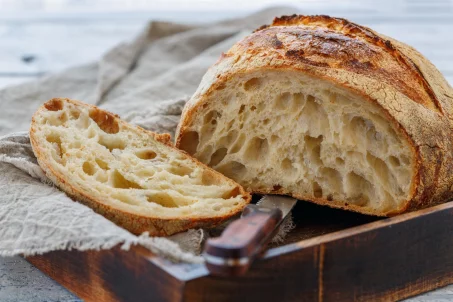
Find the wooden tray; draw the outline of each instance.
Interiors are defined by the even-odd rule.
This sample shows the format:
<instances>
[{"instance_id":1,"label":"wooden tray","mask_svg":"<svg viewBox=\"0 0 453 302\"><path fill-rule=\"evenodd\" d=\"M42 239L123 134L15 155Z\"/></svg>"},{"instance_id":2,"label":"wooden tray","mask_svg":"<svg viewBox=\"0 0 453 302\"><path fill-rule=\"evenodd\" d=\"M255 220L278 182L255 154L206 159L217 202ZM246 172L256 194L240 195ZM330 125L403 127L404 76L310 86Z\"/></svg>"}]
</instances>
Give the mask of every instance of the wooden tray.
<instances>
[{"instance_id":1,"label":"wooden tray","mask_svg":"<svg viewBox=\"0 0 453 302\"><path fill-rule=\"evenodd\" d=\"M61 284L86 301L327 301L356 301L397 300L453 283L453 202L388 219L380 219L323 207L299 201L293 212L297 228L290 233L284 246L273 246L265 253L264 257L256 262L246 276L234 278L223 278L210 276L203 265L183 264L174 264L153 254L144 248L139 247L124 252L118 248L105 251L91 251L87 252L69 251L52 252L39 256L28 257L27 260Z\"/></svg>"}]
</instances>

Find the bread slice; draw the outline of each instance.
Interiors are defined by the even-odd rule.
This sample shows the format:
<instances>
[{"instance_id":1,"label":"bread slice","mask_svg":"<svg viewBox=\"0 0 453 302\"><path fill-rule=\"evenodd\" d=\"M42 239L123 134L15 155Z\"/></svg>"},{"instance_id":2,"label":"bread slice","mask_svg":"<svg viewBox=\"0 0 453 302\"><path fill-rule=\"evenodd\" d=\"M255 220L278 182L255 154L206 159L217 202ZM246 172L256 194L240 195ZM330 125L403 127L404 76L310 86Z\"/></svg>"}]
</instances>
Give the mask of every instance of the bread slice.
<instances>
[{"instance_id":1,"label":"bread slice","mask_svg":"<svg viewBox=\"0 0 453 302\"><path fill-rule=\"evenodd\" d=\"M453 91L437 69L420 54L408 46L346 20L324 16L298 16L294 15L275 19L271 26L264 26L232 47L205 75L197 91L185 107L177 133L176 146L241 184L250 192L283 194L325 205L381 216L392 215L447 201L452 197L453 176L451 172L453 151L452 134Z\"/></svg>"},{"instance_id":2,"label":"bread slice","mask_svg":"<svg viewBox=\"0 0 453 302\"><path fill-rule=\"evenodd\" d=\"M46 102L33 116L30 132L30 138L33 149L40 165L50 179L62 190L124 228L136 234L146 231L155 236L166 236L192 228L215 226L225 220L241 211L251 198L240 185L169 145L170 136L157 134L126 123L117 116L93 106L77 101L57 98Z\"/></svg>"}]
</instances>

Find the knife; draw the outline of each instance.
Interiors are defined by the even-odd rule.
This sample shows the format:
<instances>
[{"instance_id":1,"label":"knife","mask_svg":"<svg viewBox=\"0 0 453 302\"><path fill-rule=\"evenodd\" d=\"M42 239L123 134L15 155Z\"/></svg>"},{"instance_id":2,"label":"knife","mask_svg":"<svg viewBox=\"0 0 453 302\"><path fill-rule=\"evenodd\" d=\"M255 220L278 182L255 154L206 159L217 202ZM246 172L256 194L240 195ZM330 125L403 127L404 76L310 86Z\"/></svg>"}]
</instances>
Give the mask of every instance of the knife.
<instances>
[{"instance_id":1,"label":"knife","mask_svg":"<svg viewBox=\"0 0 453 302\"><path fill-rule=\"evenodd\" d=\"M250 204L245 207L240 219L236 220L229 224L220 237L207 239L203 254L207 268L213 275L222 276L237 276L246 273L253 261L258 256L275 234L279 226L284 219L291 211L297 201L296 199L282 196L266 195L256 204Z\"/></svg>"}]
</instances>

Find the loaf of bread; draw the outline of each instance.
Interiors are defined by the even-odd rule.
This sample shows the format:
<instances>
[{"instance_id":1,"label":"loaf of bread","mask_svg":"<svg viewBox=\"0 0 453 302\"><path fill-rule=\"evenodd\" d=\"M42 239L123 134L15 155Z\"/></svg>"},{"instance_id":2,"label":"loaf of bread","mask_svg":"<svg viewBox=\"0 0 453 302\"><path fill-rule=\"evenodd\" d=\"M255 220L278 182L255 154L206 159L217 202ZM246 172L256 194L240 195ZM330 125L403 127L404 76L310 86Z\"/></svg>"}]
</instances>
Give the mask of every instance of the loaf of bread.
<instances>
[{"instance_id":1,"label":"loaf of bread","mask_svg":"<svg viewBox=\"0 0 453 302\"><path fill-rule=\"evenodd\" d=\"M177 133L176 146L241 184L250 192L288 195L320 204L374 215L387 216L421 208L449 200L452 196L453 174L452 117L453 91L439 71L418 52L409 46L364 27L342 19L325 16L293 16L276 17L272 25L262 27L236 44L213 65L203 78L199 88L185 107Z\"/></svg>"},{"instance_id":2,"label":"loaf of bread","mask_svg":"<svg viewBox=\"0 0 453 302\"><path fill-rule=\"evenodd\" d=\"M192 228L205 227L212 227L241 211L250 200L250 195L238 184L187 155L183 152L169 145L170 136L157 134L128 124L112 114L93 106L69 99L52 99L44 104L33 116L30 132L30 140L39 164L54 184L78 201L80 201L119 225L136 234L148 231L150 235L165 236Z\"/></svg>"}]
</instances>

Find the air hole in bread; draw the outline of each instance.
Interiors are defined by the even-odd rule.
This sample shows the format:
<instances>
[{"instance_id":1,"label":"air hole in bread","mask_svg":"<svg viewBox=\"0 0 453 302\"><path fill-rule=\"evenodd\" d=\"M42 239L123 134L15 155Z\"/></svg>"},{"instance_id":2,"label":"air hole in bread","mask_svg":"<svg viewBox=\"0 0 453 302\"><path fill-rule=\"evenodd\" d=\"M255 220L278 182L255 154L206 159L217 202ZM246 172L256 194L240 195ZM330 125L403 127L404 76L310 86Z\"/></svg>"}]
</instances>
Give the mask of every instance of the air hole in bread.
<instances>
[{"instance_id":1,"label":"air hole in bread","mask_svg":"<svg viewBox=\"0 0 453 302\"><path fill-rule=\"evenodd\" d=\"M269 150L269 147L267 139L263 138L255 137L249 141L244 153L244 156L245 160L250 161L255 161L262 160L266 158Z\"/></svg>"},{"instance_id":2,"label":"air hole in bread","mask_svg":"<svg viewBox=\"0 0 453 302\"><path fill-rule=\"evenodd\" d=\"M243 133L242 132L234 143L229 151L230 154L232 154L236 153L240 151L244 145L246 139L246 135Z\"/></svg>"},{"instance_id":3,"label":"air hole in bread","mask_svg":"<svg viewBox=\"0 0 453 302\"><path fill-rule=\"evenodd\" d=\"M203 142L209 141L215 131L215 128L216 124L212 124L212 122L210 123L208 123L203 126L200 133L200 136L203 140Z\"/></svg>"},{"instance_id":4,"label":"air hole in bread","mask_svg":"<svg viewBox=\"0 0 453 302\"><path fill-rule=\"evenodd\" d=\"M143 150L140 150L135 152L135 155L139 158L144 160L148 160L156 158L157 154L154 151L147 149Z\"/></svg>"},{"instance_id":5,"label":"air hole in bread","mask_svg":"<svg viewBox=\"0 0 453 302\"><path fill-rule=\"evenodd\" d=\"M125 189L142 189L142 187L137 183L133 181L126 179L118 170L114 170L112 174L111 175L111 179L112 185L114 188Z\"/></svg>"},{"instance_id":6,"label":"air hole in bread","mask_svg":"<svg viewBox=\"0 0 453 302\"><path fill-rule=\"evenodd\" d=\"M240 196L240 191L239 187L235 187L234 189L222 195L222 198L227 199L233 198L238 196L239 194Z\"/></svg>"},{"instance_id":7,"label":"air hole in bread","mask_svg":"<svg viewBox=\"0 0 453 302\"><path fill-rule=\"evenodd\" d=\"M339 171L336 170L332 168L326 167L322 167L320 170L320 176L321 174L323 180L327 183L330 193L341 194L343 193L342 177Z\"/></svg>"},{"instance_id":8,"label":"air hole in bread","mask_svg":"<svg viewBox=\"0 0 453 302\"><path fill-rule=\"evenodd\" d=\"M96 158L95 161L100 168L104 170L108 170L109 168L108 164L104 161L102 159Z\"/></svg>"},{"instance_id":9,"label":"air hole in bread","mask_svg":"<svg viewBox=\"0 0 453 302\"><path fill-rule=\"evenodd\" d=\"M226 131L232 130L231 129L234 124L235 120L236 119L231 119L227 124L226 129L225 127Z\"/></svg>"},{"instance_id":10,"label":"air hole in bread","mask_svg":"<svg viewBox=\"0 0 453 302\"><path fill-rule=\"evenodd\" d=\"M77 121L76 126L79 129L87 129L90 125L90 118L87 116L81 116L75 121Z\"/></svg>"},{"instance_id":11,"label":"air hole in bread","mask_svg":"<svg viewBox=\"0 0 453 302\"><path fill-rule=\"evenodd\" d=\"M243 177L247 170L245 166L241 163L236 161L232 161L227 163L218 165L216 169L221 173L225 175L230 178L240 179Z\"/></svg>"},{"instance_id":12,"label":"air hole in bread","mask_svg":"<svg viewBox=\"0 0 453 302\"><path fill-rule=\"evenodd\" d=\"M400 161L397 157L393 156L390 156L389 159L390 164L394 167L397 167L401 165Z\"/></svg>"},{"instance_id":13,"label":"air hole in bread","mask_svg":"<svg viewBox=\"0 0 453 302\"><path fill-rule=\"evenodd\" d=\"M221 117L221 114L217 111L213 110L211 111L205 115L204 121L205 123L209 123Z\"/></svg>"},{"instance_id":14,"label":"air hole in bread","mask_svg":"<svg viewBox=\"0 0 453 302\"><path fill-rule=\"evenodd\" d=\"M57 156L53 158L59 162L61 162L62 156L62 152L63 152L62 148L62 144L61 139L56 133L52 133L46 137L46 139L50 144L51 142L52 147L55 152L51 154L53 154L55 156Z\"/></svg>"},{"instance_id":15,"label":"air hole in bread","mask_svg":"<svg viewBox=\"0 0 453 302\"><path fill-rule=\"evenodd\" d=\"M168 169L169 172L175 175L182 176L190 175L193 171L193 169L189 167L181 165L178 165L176 164Z\"/></svg>"},{"instance_id":16,"label":"air hole in bread","mask_svg":"<svg viewBox=\"0 0 453 302\"><path fill-rule=\"evenodd\" d=\"M205 146L207 147L203 149L202 153L197 155L200 161L205 162L209 162L214 149L212 145L208 145L209 146Z\"/></svg>"},{"instance_id":17,"label":"air hole in bread","mask_svg":"<svg viewBox=\"0 0 453 302\"><path fill-rule=\"evenodd\" d=\"M346 178L346 191L351 196L347 199L356 205L361 206L366 205L370 200L369 196L374 194L374 189L372 184L367 180L363 177L359 175L354 172L350 172Z\"/></svg>"},{"instance_id":18,"label":"air hole in bread","mask_svg":"<svg viewBox=\"0 0 453 302\"><path fill-rule=\"evenodd\" d=\"M122 150L126 147L126 143L120 138L116 136L109 136L103 135L105 136L100 136L99 139L98 143L103 146L107 148L111 153L113 149L117 149Z\"/></svg>"},{"instance_id":19,"label":"air hole in bread","mask_svg":"<svg viewBox=\"0 0 453 302\"><path fill-rule=\"evenodd\" d=\"M84 173L91 176L95 174L96 171L95 168L91 162L85 161L83 164L82 168Z\"/></svg>"},{"instance_id":20,"label":"air hole in bread","mask_svg":"<svg viewBox=\"0 0 453 302\"><path fill-rule=\"evenodd\" d=\"M366 158L371 168L375 170L378 178L385 186L389 186L389 180L390 182L389 175L389 170L387 165L384 161L379 158L376 157L369 153L367 153Z\"/></svg>"},{"instance_id":21,"label":"air hole in bread","mask_svg":"<svg viewBox=\"0 0 453 302\"><path fill-rule=\"evenodd\" d=\"M151 169L143 168L145 169L140 169L135 172L136 176L141 178L146 179L153 177L155 174L157 172Z\"/></svg>"},{"instance_id":22,"label":"air hole in bread","mask_svg":"<svg viewBox=\"0 0 453 302\"><path fill-rule=\"evenodd\" d=\"M338 157L335 159L335 161L336 165L338 166L342 166L346 163L345 162L342 158Z\"/></svg>"},{"instance_id":23,"label":"air hole in bread","mask_svg":"<svg viewBox=\"0 0 453 302\"><path fill-rule=\"evenodd\" d=\"M368 127L367 132L367 143L370 148L379 148L379 147L386 151L387 151L388 148L387 143L384 139L382 133L378 132L375 128L371 122L370 121L371 125Z\"/></svg>"},{"instance_id":24,"label":"air hole in bread","mask_svg":"<svg viewBox=\"0 0 453 302\"><path fill-rule=\"evenodd\" d=\"M62 111L63 112L58 112L54 114L49 114L46 119L46 123L53 126L61 126L65 124L67 122L68 118L67 114L66 113Z\"/></svg>"},{"instance_id":25,"label":"air hole in bread","mask_svg":"<svg viewBox=\"0 0 453 302\"><path fill-rule=\"evenodd\" d=\"M115 134L119 132L120 128L119 129L119 124L116 118L110 113L100 110L96 109L92 109L89 113L89 117L98 125L100 129L106 133L111 134Z\"/></svg>"},{"instance_id":26,"label":"air hole in bread","mask_svg":"<svg viewBox=\"0 0 453 302\"><path fill-rule=\"evenodd\" d=\"M369 126L369 121L364 119L363 117L354 116L351 120L350 123L350 136L354 138L354 143L359 144L364 144L363 139L365 136L366 131Z\"/></svg>"},{"instance_id":27,"label":"air hole in bread","mask_svg":"<svg viewBox=\"0 0 453 302\"><path fill-rule=\"evenodd\" d=\"M322 165L321 156L320 158L321 147L321 143L323 140L323 136L320 136L316 138L315 137L305 136L304 139L307 152L307 154L309 158L314 164L318 166Z\"/></svg>"},{"instance_id":28,"label":"air hole in bread","mask_svg":"<svg viewBox=\"0 0 453 302\"><path fill-rule=\"evenodd\" d=\"M313 183L313 193L315 198L321 198L323 195L323 191L320 185L315 181Z\"/></svg>"},{"instance_id":29,"label":"air hole in bread","mask_svg":"<svg viewBox=\"0 0 453 302\"><path fill-rule=\"evenodd\" d=\"M57 99L52 99L44 104L44 106L47 110L52 111L58 111L63 109L63 102L61 100Z\"/></svg>"},{"instance_id":30,"label":"air hole in bread","mask_svg":"<svg viewBox=\"0 0 453 302\"><path fill-rule=\"evenodd\" d=\"M97 134L96 130L92 127L90 127L89 129L88 127L87 134L87 138L93 138L97 136Z\"/></svg>"},{"instance_id":31,"label":"air hole in bread","mask_svg":"<svg viewBox=\"0 0 453 302\"><path fill-rule=\"evenodd\" d=\"M325 99L329 101L328 102L332 103L336 102L337 96L337 94L330 92L332 91L324 90L323 93Z\"/></svg>"},{"instance_id":32,"label":"air hole in bread","mask_svg":"<svg viewBox=\"0 0 453 302\"><path fill-rule=\"evenodd\" d=\"M60 145L61 144L61 140L60 136L56 133L52 133L46 136L46 140L51 143L56 143Z\"/></svg>"},{"instance_id":33,"label":"air hole in bread","mask_svg":"<svg viewBox=\"0 0 453 302\"><path fill-rule=\"evenodd\" d=\"M260 88L262 82L260 78L251 78L251 79L245 82L244 85L244 89L245 91L254 90Z\"/></svg>"},{"instance_id":34,"label":"air hole in bread","mask_svg":"<svg viewBox=\"0 0 453 302\"><path fill-rule=\"evenodd\" d=\"M178 207L178 205L175 201L168 193L164 192L160 192L156 193L149 195L146 197L148 202L156 203L164 207L170 208L174 208Z\"/></svg>"},{"instance_id":35,"label":"air hole in bread","mask_svg":"<svg viewBox=\"0 0 453 302\"><path fill-rule=\"evenodd\" d=\"M237 139L238 135L238 131L236 130L231 130L224 136L219 139L218 144L220 146L227 146L232 144Z\"/></svg>"},{"instance_id":36,"label":"air hole in bread","mask_svg":"<svg viewBox=\"0 0 453 302\"><path fill-rule=\"evenodd\" d=\"M292 168L292 163L290 159L286 158L284 158L281 164L282 169L286 172L290 171Z\"/></svg>"},{"instance_id":37,"label":"air hole in bread","mask_svg":"<svg viewBox=\"0 0 453 302\"><path fill-rule=\"evenodd\" d=\"M59 122L59 125L61 125L65 123L66 121L67 123L68 118L67 114L63 112L63 113L60 114L58 118Z\"/></svg>"},{"instance_id":38,"label":"air hole in bread","mask_svg":"<svg viewBox=\"0 0 453 302\"><path fill-rule=\"evenodd\" d=\"M305 104L306 100L304 94L300 93L295 93L293 96L293 103L292 109L295 110L303 108Z\"/></svg>"},{"instance_id":39,"label":"air hole in bread","mask_svg":"<svg viewBox=\"0 0 453 302\"><path fill-rule=\"evenodd\" d=\"M316 98L311 95L308 95L305 105L304 105L300 114L302 116L304 116L305 123L305 127L307 127L307 131L310 136L315 137L319 136L320 134L324 132L324 129L330 129L329 121L328 117L325 111ZM299 119L301 118L299 115Z\"/></svg>"},{"instance_id":40,"label":"air hole in bread","mask_svg":"<svg viewBox=\"0 0 453 302\"><path fill-rule=\"evenodd\" d=\"M71 110L70 113L70 119L74 119L75 120L79 118L80 116L80 111L75 109L73 110Z\"/></svg>"},{"instance_id":41,"label":"air hole in bread","mask_svg":"<svg viewBox=\"0 0 453 302\"><path fill-rule=\"evenodd\" d=\"M348 198L348 202L349 201L354 204L358 206L362 206L362 207L367 205L370 201L370 196L365 193L358 193L357 195L351 198Z\"/></svg>"},{"instance_id":42,"label":"air hole in bread","mask_svg":"<svg viewBox=\"0 0 453 302\"><path fill-rule=\"evenodd\" d=\"M220 163L225 157L227 153L228 150L225 148L220 148L213 153L210 160L209 165L213 167Z\"/></svg>"},{"instance_id":43,"label":"air hole in bread","mask_svg":"<svg viewBox=\"0 0 453 302\"><path fill-rule=\"evenodd\" d=\"M238 113L240 115L244 112L245 108L245 105L241 105Z\"/></svg>"},{"instance_id":44,"label":"air hole in bread","mask_svg":"<svg viewBox=\"0 0 453 302\"><path fill-rule=\"evenodd\" d=\"M289 109L289 105L292 99L292 95L288 92L285 92L277 97L275 101L275 108L282 110L287 109Z\"/></svg>"},{"instance_id":45,"label":"air hole in bread","mask_svg":"<svg viewBox=\"0 0 453 302\"><path fill-rule=\"evenodd\" d=\"M199 142L199 137L198 132L194 131L190 131L185 133L184 133L181 138L181 145L183 150L192 155L196 152Z\"/></svg>"},{"instance_id":46,"label":"air hole in bread","mask_svg":"<svg viewBox=\"0 0 453 302\"><path fill-rule=\"evenodd\" d=\"M80 149L82 146L82 142L79 140L73 140L75 141L70 141L68 144L68 148L73 149Z\"/></svg>"}]
</instances>

